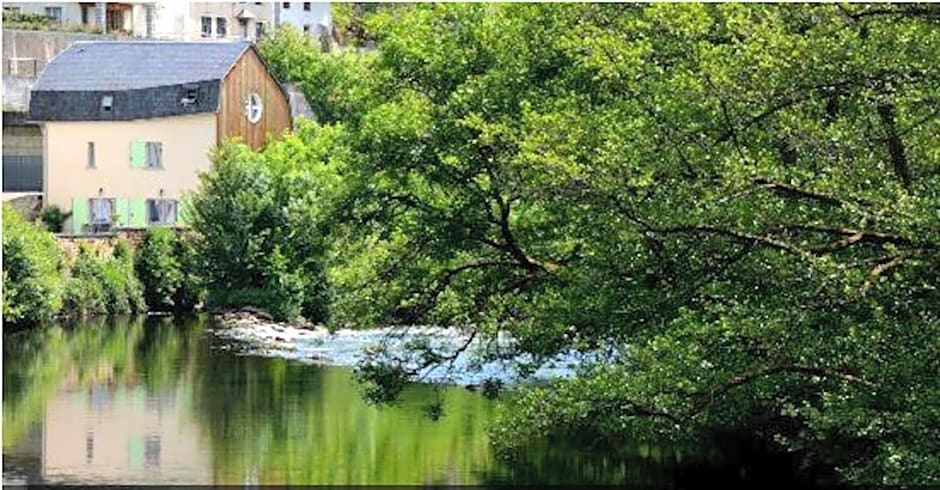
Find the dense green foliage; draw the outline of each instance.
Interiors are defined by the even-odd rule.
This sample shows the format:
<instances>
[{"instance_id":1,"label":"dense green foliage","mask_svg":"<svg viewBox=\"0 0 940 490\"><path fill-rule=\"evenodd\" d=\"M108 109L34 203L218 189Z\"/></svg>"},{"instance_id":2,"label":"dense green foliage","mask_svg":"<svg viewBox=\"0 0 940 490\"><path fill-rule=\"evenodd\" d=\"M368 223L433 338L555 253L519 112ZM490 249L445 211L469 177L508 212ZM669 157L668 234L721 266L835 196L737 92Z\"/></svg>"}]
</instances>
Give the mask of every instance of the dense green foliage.
<instances>
[{"instance_id":1,"label":"dense green foliage","mask_svg":"<svg viewBox=\"0 0 940 490\"><path fill-rule=\"evenodd\" d=\"M38 226L25 220L22 215L11 206L4 202L2 219L3 231L2 237L3 257L3 303L2 312L4 322L10 324L34 324L50 318L56 314L62 306L63 282L65 271L61 252L53 236Z\"/></svg>"},{"instance_id":2,"label":"dense green foliage","mask_svg":"<svg viewBox=\"0 0 940 490\"><path fill-rule=\"evenodd\" d=\"M143 286L135 273L133 251L125 241L119 241L109 256L99 256L87 243L82 243L67 280L65 289L63 315L81 317L108 314L120 314L124 315L146 311Z\"/></svg>"},{"instance_id":3,"label":"dense green foliage","mask_svg":"<svg viewBox=\"0 0 940 490\"><path fill-rule=\"evenodd\" d=\"M200 273L201 267L197 260L193 247L193 240L191 236L169 228L151 228L147 233L138 250L136 264L136 273L143 286L146 303L149 311L161 311L186 312L194 310L204 301L205 289Z\"/></svg>"},{"instance_id":4,"label":"dense green foliage","mask_svg":"<svg viewBox=\"0 0 940 490\"><path fill-rule=\"evenodd\" d=\"M347 155L332 169L297 150L266 160L338 180L330 197L307 201L321 209L298 229L321 227L331 233L328 266L333 323L362 325L431 323L472 330L486 347L501 332L517 340L492 356L534 355L535 361L568 349L614 348L614 361L587 368L575 379L524 391L506 410L493 440L508 451L535 437L572 431L614 441L626 437L694 439L717 428L745 428L792 451L836 466L847 481L885 483L940 483L940 380L940 290L940 142L940 85L938 9L931 5L447 5L424 5L376 14L364 22L377 37L377 51L352 62L348 54L324 55L288 33L271 38L262 51L283 60L281 75L301 84L324 125L296 136L320 154ZM256 188L233 187L221 196L244 194L245 205L261 200L259 184L284 176L267 165L247 177ZM241 228L242 241L263 241L289 230L275 226ZM267 263L252 257L270 245L245 253L243 271ZM307 180L279 187L302 199ZM433 353L428 363L446 363L451 353ZM262 221L233 212L227 221Z\"/></svg>"},{"instance_id":5,"label":"dense green foliage","mask_svg":"<svg viewBox=\"0 0 940 490\"><path fill-rule=\"evenodd\" d=\"M136 263L136 270L144 289L144 297L149 310L156 311L171 311L174 306L174 298L183 280L182 264L176 254L177 242L175 231L168 228L157 228L148 231L139 248Z\"/></svg>"},{"instance_id":6,"label":"dense green foliage","mask_svg":"<svg viewBox=\"0 0 940 490\"><path fill-rule=\"evenodd\" d=\"M80 244L78 253L73 263L69 263L52 234L37 223L29 223L13 207L3 204L3 320L10 325L32 326L59 316L85 316L101 314L131 314L145 311L143 288L134 271L134 251L126 241L119 241L106 256L100 256L85 241Z\"/></svg>"},{"instance_id":7,"label":"dense green foliage","mask_svg":"<svg viewBox=\"0 0 940 490\"><path fill-rule=\"evenodd\" d=\"M52 205L43 209L40 215L40 218L48 231L55 233L61 233L63 229L63 222L69 217L71 213L64 213L58 206Z\"/></svg>"},{"instance_id":8,"label":"dense green foliage","mask_svg":"<svg viewBox=\"0 0 940 490\"><path fill-rule=\"evenodd\" d=\"M201 177L199 190L192 198L192 228L197 234L193 251L204 268L204 277L209 287L208 303L214 306L244 305L249 304L266 308L278 319L291 319L299 314L315 322L326 319L328 300L323 268L325 232L321 226L326 192L334 184L328 174L338 155L330 155L324 150L331 147L335 131L305 123L295 133L269 145L260 153L252 153L247 146L237 143L228 144L215 153L212 171Z\"/></svg>"}]
</instances>

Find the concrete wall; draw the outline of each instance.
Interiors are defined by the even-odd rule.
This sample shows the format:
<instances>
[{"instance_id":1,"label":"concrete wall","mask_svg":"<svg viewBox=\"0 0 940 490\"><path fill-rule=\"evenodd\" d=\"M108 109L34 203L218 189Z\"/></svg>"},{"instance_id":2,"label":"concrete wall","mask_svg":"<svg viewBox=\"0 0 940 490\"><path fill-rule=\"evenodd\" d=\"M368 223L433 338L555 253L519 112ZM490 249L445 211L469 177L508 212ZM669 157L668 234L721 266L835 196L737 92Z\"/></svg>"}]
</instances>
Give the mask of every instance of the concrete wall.
<instances>
[{"instance_id":1,"label":"concrete wall","mask_svg":"<svg viewBox=\"0 0 940 490\"><path fill-rule=\"evenodd\" d=\"M88 198L101 197L122 200L137 200L162 197L169 199L180 199L185 191L195 190L198 182L197 174L210 168L209 152L216 142L216 115L211 113L129 121L51 122L45 124L45 205L58 205L63 210L72 211L73 198L85 203ZM130 167L130 146L133 141L163 142L163 168L155 169ZM95 142L95 168L87 166L87 150L89 142ZM65 224L65 230L74 230L70 218ZM140 216L131 216L131 224L136 219L145 219Z\"/></svg>"},{"instance_id":2,"label":"concrete wall","mask_svg":"<svg viewBox=\"0 0 940 490\"><path fill-rule=\"evenodd\" d=\"M28 220L33 220L39 217L42 206L42 198L41 194L29 193L3 193L3 201L7 202L23 215Z\"/></svg>"},{"instance_id":3,"label":"concrete wall","mask_svg":"<svg viewBox=\"0 0 940 490\"><path fill-rule=\"evenodd\" d=\"M25 111L28 106L29 90L49 60L79 40L103 40L114 39L114 36L44 31L31 31L2 29L2 54L3 104L5 110Z\"/></svg>"}]
</instances>

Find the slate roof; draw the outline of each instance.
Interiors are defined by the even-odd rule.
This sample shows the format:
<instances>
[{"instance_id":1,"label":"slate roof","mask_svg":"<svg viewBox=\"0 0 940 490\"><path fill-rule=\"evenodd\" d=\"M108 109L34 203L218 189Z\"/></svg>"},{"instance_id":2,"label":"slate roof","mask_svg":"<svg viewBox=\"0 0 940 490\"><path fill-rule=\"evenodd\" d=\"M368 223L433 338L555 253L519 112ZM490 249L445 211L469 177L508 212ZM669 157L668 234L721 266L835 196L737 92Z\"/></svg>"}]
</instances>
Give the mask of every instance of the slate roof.
<instances>
[{"instance_id":1,"label":"slate roof","mask_svg":"<svg viewBox=\"0 0 940 490\"><path fill-rule=\"evenodd\" d=\"M217 111L219 107L221 81L243 53L253 46L248 42L218 42L210 41L188 42L166 41L78 41L50 61L32 88L28 118L33 121L69 121L128 120ZM107 95L114 101L110 110L102 110L102 99ZM197 95L195 103L182 104L181 99L193 93Z\"/></svg>"},{"instance_id":2,"label":"slate roof","mask_svg":"<svg viewBox=\"0 0 940 490\"><path fill-rule=\"evenodd\" d=\"M138 89L222 79L242 53L251 45L247 42L210 42L134 41L78 41L50 61L33 87L33 91L112 91Z\"/></svg>"}]
</instances>

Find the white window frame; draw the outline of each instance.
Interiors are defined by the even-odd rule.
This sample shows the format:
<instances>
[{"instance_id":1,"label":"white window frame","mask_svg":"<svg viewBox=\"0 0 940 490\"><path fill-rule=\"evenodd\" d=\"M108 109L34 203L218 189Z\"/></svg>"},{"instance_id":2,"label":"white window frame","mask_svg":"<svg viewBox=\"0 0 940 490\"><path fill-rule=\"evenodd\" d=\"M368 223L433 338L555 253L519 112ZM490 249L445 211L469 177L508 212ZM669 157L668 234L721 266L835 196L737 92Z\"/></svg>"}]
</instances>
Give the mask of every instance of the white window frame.
<instances>
[{"instance_id":1,"label":"white window frame","mask_svg":"<svg viewBox=\"0 0 940 490\"><path fill-rule=\"evenodd\" d=\"M213 35L213 17L208 15L201 15L200 18L200 31L201 37L206 38L211 38ZM208 32L205 31L206 24L205 21L208 20Z\"/></svg>"},{"instance_id":2,"label":"white window frame","mask_svg":"<svg viewBox=\"0 0 940 490\"><path fill-rule=\"evenodd\" d=\"M215 37L220 38L224 38L228 36L228 19L223 16L216 16L215 19Z\"/></svg>"},{"instance_id":3,"label":"white window frame","mask_svg":"<svg viewBox=\"0 0 940 490\"><path fill-rule=\"evenodd\" d=\"M260 122L263 116L264 106L262 97L256 92L250 92L245 102L245 115L249 122L253 124Z\"/></svg>"}]
</instances>

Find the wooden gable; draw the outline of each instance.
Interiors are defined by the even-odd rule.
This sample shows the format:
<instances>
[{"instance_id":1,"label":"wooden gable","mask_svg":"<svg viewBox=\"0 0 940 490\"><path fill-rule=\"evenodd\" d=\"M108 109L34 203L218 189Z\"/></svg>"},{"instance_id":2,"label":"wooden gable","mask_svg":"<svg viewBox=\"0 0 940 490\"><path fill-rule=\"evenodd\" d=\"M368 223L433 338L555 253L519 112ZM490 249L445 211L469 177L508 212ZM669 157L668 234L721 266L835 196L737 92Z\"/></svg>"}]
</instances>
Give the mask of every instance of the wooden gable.
<instances>
[{"instance_id":1,"label":"wooden gable","mask_svg":"<svg viewBox=\"0 0 940 490\"><path fill-rule=\"evenodd\" d=\"M276 138L291 127L291 117L289 104L285 93L254 49L247 49L236 62L222 81L220 96L217 131L219 145L230 138L239 138L255 150L260 147L270 138ZM246 115L246 105L251 93L258 93L263 103L261 119L253 124Z\"/></svg>"}]
</instances>

